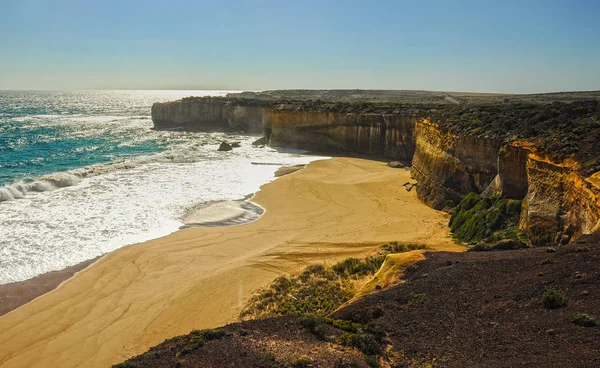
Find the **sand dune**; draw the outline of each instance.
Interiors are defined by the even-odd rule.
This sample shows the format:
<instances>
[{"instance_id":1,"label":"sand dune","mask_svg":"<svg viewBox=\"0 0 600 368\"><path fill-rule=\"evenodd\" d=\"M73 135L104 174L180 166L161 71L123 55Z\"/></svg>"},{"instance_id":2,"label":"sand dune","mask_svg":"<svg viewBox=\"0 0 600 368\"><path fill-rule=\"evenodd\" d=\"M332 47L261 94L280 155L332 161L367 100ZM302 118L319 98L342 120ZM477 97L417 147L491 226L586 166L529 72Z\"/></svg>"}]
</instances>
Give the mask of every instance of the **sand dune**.
<instances>
[{"instance_id":1,"label":"sand dune","mask_svg":"<svg viewBox=\"0 0 600 368\"><path fill-rule=\"evenodd\" d=\"M429 208L419 202L414 191L408 192L400 185L410 179L408 170L387 168L383 162L346 158L336 158L310 164L306 169L286 176L264 186L252 200L267 210L258 221L249 224L224 228L192 228L179 231L166 237L126 247L109 254L53 291L0 318L0 367L105 367L142 352L168 338L196 329L209 328L235 321L246 300L257 289L282 274L296 271L310 263L331 263L347 257L367 254L384 242L393 241L427 243L439 249L462 250L451 243L446 225L447 215Z\"/></svg>"}]
</instances>

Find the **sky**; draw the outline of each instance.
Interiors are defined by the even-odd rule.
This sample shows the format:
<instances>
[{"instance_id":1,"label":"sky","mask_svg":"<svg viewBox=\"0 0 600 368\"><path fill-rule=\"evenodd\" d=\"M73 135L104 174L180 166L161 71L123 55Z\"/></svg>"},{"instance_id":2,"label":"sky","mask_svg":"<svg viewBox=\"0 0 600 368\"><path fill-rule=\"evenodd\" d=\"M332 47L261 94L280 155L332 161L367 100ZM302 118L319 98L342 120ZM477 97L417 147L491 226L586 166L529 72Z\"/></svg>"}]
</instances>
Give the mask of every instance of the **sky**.
<instances>
[{"instance_id":1,"label":"sky","mask_svg":"<svg viewBox=\"0 0 600 368\"><path fill-rule=\"evenodd\" d=\"M0 0L0 89L208 89L253 90L305 88L310 89L394 89L518 93L582 90L600 90L600 0L504 0L500 1L390 0L353 1L271 0L164 0Z\"/></svg>"}]
</instances>

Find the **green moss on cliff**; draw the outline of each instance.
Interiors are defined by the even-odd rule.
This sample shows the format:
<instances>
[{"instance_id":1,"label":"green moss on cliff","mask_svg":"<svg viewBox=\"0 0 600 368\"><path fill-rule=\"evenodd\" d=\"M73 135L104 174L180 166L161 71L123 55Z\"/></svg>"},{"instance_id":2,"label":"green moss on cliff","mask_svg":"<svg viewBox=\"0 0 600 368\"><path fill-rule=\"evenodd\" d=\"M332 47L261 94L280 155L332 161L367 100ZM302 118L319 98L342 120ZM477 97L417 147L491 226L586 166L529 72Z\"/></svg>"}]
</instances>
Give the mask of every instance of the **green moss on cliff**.
<instances>
[{"instance_id":1,"label":"green moss on cliff","mask_svg":"<svg viewBox=\"0 0 600 368\"><path fill-rule=\"evenodd\" d=\"M521 201L502 198L498 196L482 197L475 193L468 193L454 210L449 222L453 237L459 242L467 243L474 250L503 249L515 249L527 246L518 232L518 227L521 208Z\"/></svg>"}]
</instances>

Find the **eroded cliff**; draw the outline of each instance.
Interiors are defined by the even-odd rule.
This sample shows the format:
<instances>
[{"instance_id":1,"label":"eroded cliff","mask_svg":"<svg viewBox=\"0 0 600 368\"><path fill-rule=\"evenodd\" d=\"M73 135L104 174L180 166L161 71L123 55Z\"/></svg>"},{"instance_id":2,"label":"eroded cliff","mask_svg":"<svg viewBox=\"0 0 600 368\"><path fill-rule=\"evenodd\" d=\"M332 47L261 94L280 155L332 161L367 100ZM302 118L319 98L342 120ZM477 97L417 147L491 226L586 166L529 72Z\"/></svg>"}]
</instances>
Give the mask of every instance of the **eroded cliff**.
<instances>
[{"instance_id":1,"label":"eroded cliff","mask_svg":"<svg viewBox=\"0 0 600 368\"><path fill-rule=\"evenodd\" d=\"M436 209L450 208L456 205L462 197L470 192L480 193L487 187L497 174L497 156L503 140L465 135L458 135L440 129L438 125L427 119L422 119L416 123L416 149L412 164L412 175L418 181L417 191L419 198Z\"/></svg>"},{"instance_id":2,"label":"eroded cliff","mask_svg":"<svg viewBox=\"0 0 600 368\"><path fill-rule=\"evenodd\" d=\"M152 118L155 129L163 129L182 128L188 130L213 130L242 131L250 133L262 133L262 105L258 102L250 103L246 100L209 98L189 98L171 102L152 104Z\"/></svg>"},{"instance_id":3,"label":"eroded cliff","mask_svg":"<svg viewBox=\"0 0 600 368\"><path fill-rule=\"evenodd\" d=\"M270 144L274 146L292 147L310 150L323 151L351 152L407 161L412 159L415 149L415 139L414 132L415 120L411 117L398 114L387 113L342 113L327 111L295 111L292 106L286 105L277 108L263 109L263 121L265 131L269 132Z\"/></svg>"},{"instance_id":4,"label":"eroded cliff","mask_svg":"<svg viewBox=\"0 0 600 368\"><path fill-rule=\"evenodd\" d=\"M578 171L578 164L570 160L556 162L543 155L532 150L528 154L526 165L528 181L528 190L523 203L523 211L521 217L521 228L532 244L561 243L566 243L583 234L588 234L598 229L600 222L600 181L596 179L598 174L585 179Z\"/></svg>"},{"instance_id":5,"label":"eroded cliff","mask_svg":"<svg viewBox=\"0 0 600 368\"><path fill-rule=\"evenodd\" d=\"M498 106L458 106L358 103L335 103L316 101L269 101L223 98L190 98L175 102L153 105L152 116L156 128L180 127L197 130L222 129L264 133L272 146L292 147L316 151L365 154L383 158L412 161L412 175L418 181L417 190L419 198L436 209L451 209L468 193L498 194L510 199L524 199L520 227L534 245L569 241L600 227L600 174L593 174L600 170L600 105L596 100L566 104Z\"/></svg>"}]
</instances>

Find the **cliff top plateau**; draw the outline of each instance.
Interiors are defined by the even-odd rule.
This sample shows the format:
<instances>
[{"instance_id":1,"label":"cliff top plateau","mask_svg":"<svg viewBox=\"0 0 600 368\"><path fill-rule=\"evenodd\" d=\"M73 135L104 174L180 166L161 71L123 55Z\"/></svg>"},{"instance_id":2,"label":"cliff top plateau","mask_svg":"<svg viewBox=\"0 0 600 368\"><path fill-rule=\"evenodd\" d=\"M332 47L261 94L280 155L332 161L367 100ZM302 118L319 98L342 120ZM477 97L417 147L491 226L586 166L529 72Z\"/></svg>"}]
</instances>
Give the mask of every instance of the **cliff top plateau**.
<instances>
[{"instance_id":1,"label":"cliff top plateau","mask_svg":"<svg viewBox=\"0 0 600 368\"><path fill-rule=\"evenodd\" d=\"M500 103L538 103L569 102L593 99L600 100L600 91L557 92L553 93L520 94L483 93L461 92L451 92L416 90L363 90L359 89L345 90L341 89L323 90L293 89L289 90L270 90L258 92L251 92L231 93L226 96L267 100L319 100L331 102L381 102L435 104L465 104Z\"/></svg>"}]
</instances>

